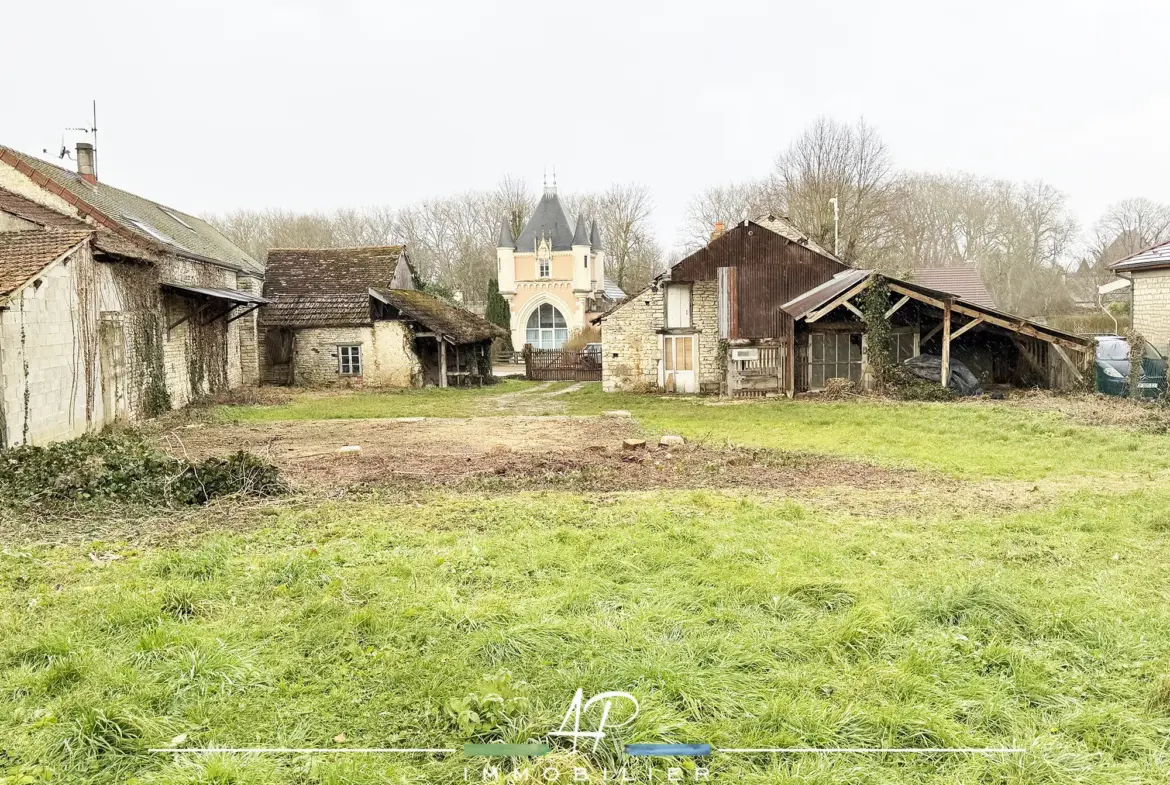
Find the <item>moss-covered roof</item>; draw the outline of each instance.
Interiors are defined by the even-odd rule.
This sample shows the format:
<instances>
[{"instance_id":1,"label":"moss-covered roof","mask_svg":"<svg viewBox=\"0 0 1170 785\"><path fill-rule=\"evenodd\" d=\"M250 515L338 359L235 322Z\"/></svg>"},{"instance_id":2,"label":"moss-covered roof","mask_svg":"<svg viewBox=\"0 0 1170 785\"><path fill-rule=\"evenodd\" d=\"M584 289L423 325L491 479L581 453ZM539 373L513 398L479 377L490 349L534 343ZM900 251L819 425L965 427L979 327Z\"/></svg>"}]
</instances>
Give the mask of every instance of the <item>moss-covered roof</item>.
<instances>
[{"instance_id":1,"label":"moss-covered roof","mask_svg":"<svg viewBox=\"0 0 1170 785\"><path fill-rule=\"evenodd\" d=\"M404 317L421 324L429 330L447 337L456 343L476 343L506 336L506 330L465 309L451 304L433 295L414 290L377 288L370 290L371 295L398 310Z\"/></svg>"}]
</instances>

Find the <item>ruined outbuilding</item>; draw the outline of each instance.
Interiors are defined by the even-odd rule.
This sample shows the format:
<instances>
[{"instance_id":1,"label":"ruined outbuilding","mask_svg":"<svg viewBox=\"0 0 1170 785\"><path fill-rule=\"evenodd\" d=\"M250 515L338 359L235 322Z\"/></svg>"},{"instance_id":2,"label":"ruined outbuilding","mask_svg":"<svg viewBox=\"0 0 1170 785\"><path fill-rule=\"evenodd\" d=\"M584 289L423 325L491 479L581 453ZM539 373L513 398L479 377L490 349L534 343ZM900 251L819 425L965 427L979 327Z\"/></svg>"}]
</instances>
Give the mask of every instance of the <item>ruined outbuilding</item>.
<instances>
[{"instance_id":1,"label":"ruined outbuilding","mask_svg":"<svg viewBox=\"0 0 1170 785\"><path fill-rule=\"evenodd\" d=\"M403 246L316 249L273 249L268 253L265 295L271 302L262 309L260 327L263 342L262 377L265 384L374 386L395 387L477 385L491 379L491 340L504 336L505 331L471 312L418 289L418 280Z\"/></svg>"},{"instance_id":2,"label":"ruined outbuilding","mask_svg":"<svg viewBox=\"0 0 1170 785\"><path fill-rule=\"evenodd\" d=\"M148 418L206 395L259 381L255 308L262 303L263 266L203 220L98 181L94 148L78 143L76 173L0 145L0 446L39 444L79 436L117 421L132 422Z\"/></svg>"}]
</instances>

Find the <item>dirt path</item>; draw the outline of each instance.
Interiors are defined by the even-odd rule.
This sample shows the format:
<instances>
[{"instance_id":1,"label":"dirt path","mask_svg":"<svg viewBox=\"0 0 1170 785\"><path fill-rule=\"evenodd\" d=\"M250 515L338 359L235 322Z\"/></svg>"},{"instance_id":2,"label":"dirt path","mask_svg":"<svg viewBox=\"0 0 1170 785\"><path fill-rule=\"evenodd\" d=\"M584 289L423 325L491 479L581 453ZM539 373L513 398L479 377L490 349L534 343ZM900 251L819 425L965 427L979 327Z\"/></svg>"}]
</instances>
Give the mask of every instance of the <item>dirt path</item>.
<instances>
[{"instance_id":1,"label":"dirt path","mask_svg":"<svg viewBox=\"0 0 1170 785\"><path fill-rule=\"evenodd\" d=\"M482 405L487 409L497 412L507 412L519 415L531 415L535 416L564 414L568 409L562 401L556 400L559 396L578 391L584 387L584 383L576 383L560 389L552 390L554 382L545 382L525 390L492 397Z\"/></svg>"}]
</instances>

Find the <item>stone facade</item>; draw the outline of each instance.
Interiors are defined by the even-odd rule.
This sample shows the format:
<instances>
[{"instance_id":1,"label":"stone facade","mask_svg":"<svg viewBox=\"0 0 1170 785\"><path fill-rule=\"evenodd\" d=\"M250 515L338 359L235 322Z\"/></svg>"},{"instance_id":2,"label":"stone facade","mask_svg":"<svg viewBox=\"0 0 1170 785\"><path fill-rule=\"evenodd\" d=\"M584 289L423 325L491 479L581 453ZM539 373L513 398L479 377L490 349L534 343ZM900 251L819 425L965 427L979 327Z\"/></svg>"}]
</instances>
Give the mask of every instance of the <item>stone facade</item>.
<instances>
[{"instance_id":1,"label":"stone facade","mask_svg":"<svg viewBox=\"0 0 1170 785\"><path fill-rule=\"evenodd\" d=\"M664 281L635 295L605 317L602 326L602 385L604 391L662 389L661 363L662 338L665 322ZM718 392L724 377L718 361L718 304L717 281L700 281L692 285L691 301L693 334L697 343L698 365L698 384L701 392Z\"/></svg>"},{"instance_id":2,"label":"stone facade","mask_svg":"<svg viewBox=\"0 0 1170 785\"><path fill-rule=\"evenodd\" d=\"M1136 270L1131 273L1133 282L1132 303L1133 327L1149 342L1165 355L1170 349L1170 268L1142 271Z\"/></svg>"},{"instance_id":3,"label":"stone facade","mask_svg":"<svg viewBox=\"0 0 1170 785\"><path fill-rule=\"evenodd\" d=\"M293 351L294 365L293 380L296 385L408 387L421 385L422 368L413 350L413 334L405 324L395 321L377 321L372 326L305 328L296 330ZM338 347L349 344L361 346L362 373L356 376L342 375L339 369Z\"/></svg>"}]
</instances>

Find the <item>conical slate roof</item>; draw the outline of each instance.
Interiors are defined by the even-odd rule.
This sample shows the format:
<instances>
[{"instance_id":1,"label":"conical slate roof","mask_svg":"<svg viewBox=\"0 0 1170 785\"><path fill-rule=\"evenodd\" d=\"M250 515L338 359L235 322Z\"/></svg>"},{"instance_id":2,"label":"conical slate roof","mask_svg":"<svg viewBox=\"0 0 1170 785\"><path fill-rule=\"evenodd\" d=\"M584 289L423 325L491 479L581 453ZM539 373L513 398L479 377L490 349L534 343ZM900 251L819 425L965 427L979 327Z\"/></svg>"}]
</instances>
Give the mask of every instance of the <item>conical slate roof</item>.
<instances>
[{"instance_id":1,"label":"conical slate roof","mask_svg":"<svg viewBox=\"0 0 1170 785\"><path fill-rule=\"evenodd\" d=\"M593 221L590 236L590 244L593 250L601 250L601 238L599 229L596 220Z\"/></svg>"},{"instance_id":2,"label":"conical slate roof","mask_svg":"<svg viewBox=\"0 0 1170 785\"><path fill-rule=\"evenodd\" d=\"M590 246L585 220L583 216L579 216L572 242L573 246Z\"/></svg>"},{"instance_id":3,"label":"conical slate roof","mask_svg":"<svg viewBox=\"0 0 1170 785\"><path fill-rule=\"evenodd\" d=\"M512 235L509 219L505 217L501 222L501 226L499 234L497 248L515 248L515 242Z\"/></svg>"},{"instance_id":4,"label":"conical slate roof","mask_svg":"<svg viewBox=\"0 0 1170 785\"><path fill-rule=\"evenodd\" d=\"M549 238L553 251L571 250L574 234L566 214L557 196L555 188L546 188L544 195L516 241L517 252L528 253L534 252L541 237Z\"/></svg>"}]
</instances>

